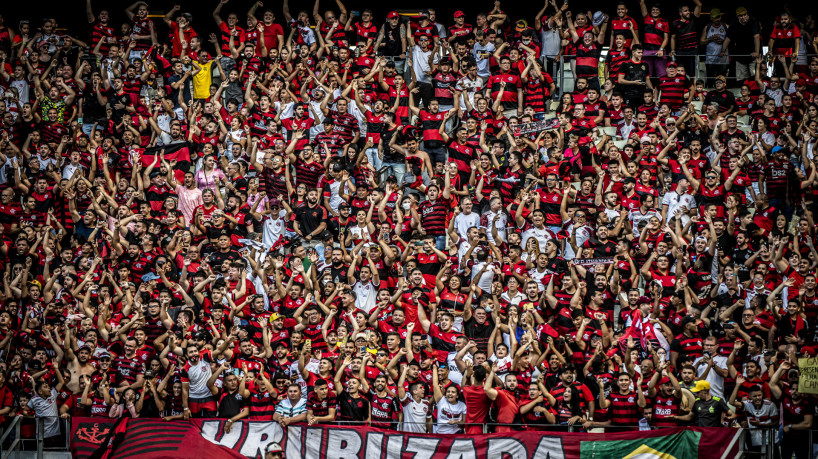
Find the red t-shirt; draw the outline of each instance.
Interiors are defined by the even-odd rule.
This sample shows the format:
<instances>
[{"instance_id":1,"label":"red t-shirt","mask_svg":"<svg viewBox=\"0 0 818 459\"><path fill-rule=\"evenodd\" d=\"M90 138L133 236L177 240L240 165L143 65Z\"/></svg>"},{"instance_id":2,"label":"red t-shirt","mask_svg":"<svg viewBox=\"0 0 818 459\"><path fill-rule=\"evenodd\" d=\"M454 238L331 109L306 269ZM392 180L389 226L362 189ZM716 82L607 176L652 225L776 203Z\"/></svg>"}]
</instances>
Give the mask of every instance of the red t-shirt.
<instances>
[{"instance_id":1,"label":"red t-shirt","mask_svg":"<svg viewBox=\"0 0 818 459\"><path fill-rule=\"evenodd\" d=\"M491 406L492 402L486 394L483 386L464 386L463 393L467 408L465 434L483 434L483 425L486 421L486 417Z\"/></svg>"}]
</instances>

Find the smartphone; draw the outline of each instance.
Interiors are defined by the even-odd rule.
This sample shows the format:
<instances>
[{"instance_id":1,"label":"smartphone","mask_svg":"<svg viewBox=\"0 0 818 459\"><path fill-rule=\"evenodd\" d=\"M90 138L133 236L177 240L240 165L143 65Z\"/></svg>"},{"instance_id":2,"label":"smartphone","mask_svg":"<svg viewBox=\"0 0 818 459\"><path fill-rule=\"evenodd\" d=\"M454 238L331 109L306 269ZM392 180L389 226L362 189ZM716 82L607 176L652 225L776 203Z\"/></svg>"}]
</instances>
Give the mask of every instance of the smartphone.
<instances>
[{"instance_id":1,"label":"smartphone","mask_svg":"<svg viewBox=\"0 0 818 459\"><path fill-rule=\"evenodd\" d=\"M310 339L306 339L305 341L306 345L307 345L311 346L312 342L312 340Z\"/></svg>"}]
</instances>

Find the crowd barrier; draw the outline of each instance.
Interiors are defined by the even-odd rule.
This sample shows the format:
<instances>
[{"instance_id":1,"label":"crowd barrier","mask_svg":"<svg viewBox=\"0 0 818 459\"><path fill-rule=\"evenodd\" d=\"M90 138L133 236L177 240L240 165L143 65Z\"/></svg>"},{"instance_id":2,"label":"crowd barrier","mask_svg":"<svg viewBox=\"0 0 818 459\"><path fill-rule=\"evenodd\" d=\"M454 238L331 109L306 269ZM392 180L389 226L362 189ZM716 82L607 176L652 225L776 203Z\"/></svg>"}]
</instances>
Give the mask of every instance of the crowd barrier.
<instances>
[{"instance_id":1,"label":"crowd barrier","mask_svg":"<svg viewBox=\"0 0 818 459\"><path fill-rule=\"evenodd\" d=\"M190 421L164 422L156 418L124 419L92 418L58 419L60 436L43 441L45 418L30 419L17 416L10 419L0 434L0 459L19 457L42 457L49 452L70 453L74 458L107 457L202 457L188 452L201 450L208 459L220 457L262 457L265 446L274 441L282 444L290 457L333 458L357 457L363 459L377 453L383 458L403 458L402 451L414 450L417 458L492 457L485 455L503 454L511 458L599 458L639 451L655 455L646 457L755 458L780 458L780 447L789 441L780 428L651 428L642 431L639 426L596 428L586 433L581 426L554 425L480 424L481 435L433 435L403 432L398 424L395 430L378 429L367 425L292 425L285 428L274 422L241 420L227 432L224 419L194 419ZM798 444L804 445L804 458L818 459L818 430L802 431ZM512 432L491 434L500 427L508 427ZM34 428L24 429L24 421Z\"/></svg>"},{"instance_id":2,"label":"crowd barrier","mask_svg":"<svg viewBox=\"0 0 818 459\"><path fill-rule=\"evenodd\" d=\"M224 419L193 419L187 422L163 422L159 419L135 419L73 418L71 434L71 453L74 458L89 458L103 449L111 459L130 457L150 458L167 457L186 457L187 452L195 452L196 457L222 458L262 457L268 443L277 442L282 445L288 458L365 458L376 457L401 459L407 457L439 459L496 457L557 459L562 458L586 459L608 457L630 457L653 454L659 457L721 459L738 457L742 449L743 429L725 428L678 428L597 433L580 433L550 430L527 430L478 435L449 435L414 433L363 426L312 425L300 424L284 427L277 422L255 421L235 422L228 431Z\"/></svg>"}]
</instances>

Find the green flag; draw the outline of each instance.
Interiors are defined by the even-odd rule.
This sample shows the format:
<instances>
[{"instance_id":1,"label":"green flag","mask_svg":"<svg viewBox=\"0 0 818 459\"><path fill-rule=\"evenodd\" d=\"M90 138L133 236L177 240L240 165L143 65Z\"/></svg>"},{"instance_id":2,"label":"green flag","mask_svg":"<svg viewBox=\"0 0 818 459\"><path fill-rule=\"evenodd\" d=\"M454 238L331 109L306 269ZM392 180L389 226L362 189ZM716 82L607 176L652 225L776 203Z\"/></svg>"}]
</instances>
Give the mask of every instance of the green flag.
<instances>
[{"instance_id":1,"label":"green flag","mask_svg":"<svg viewBox=\"0 0 818 459\"><path fill-rule=\"evenodd\" d=\"M611 441L580 441L580 459L604 459L611 458L634 459L685 459L697 457L698 453L698 446L701 434L693 431L685 431L677 434L629 440Z\"/></svg>"}]
</instances>

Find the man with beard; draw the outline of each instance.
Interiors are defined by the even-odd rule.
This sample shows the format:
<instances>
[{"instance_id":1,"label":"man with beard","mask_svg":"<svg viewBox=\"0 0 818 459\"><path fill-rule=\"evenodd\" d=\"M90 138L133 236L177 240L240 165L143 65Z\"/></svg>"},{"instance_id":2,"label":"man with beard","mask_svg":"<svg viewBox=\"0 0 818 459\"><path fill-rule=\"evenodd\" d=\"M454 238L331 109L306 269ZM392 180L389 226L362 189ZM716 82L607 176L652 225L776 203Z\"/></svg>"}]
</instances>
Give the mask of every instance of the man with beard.
<instances>
[{"instance_id":1,"label":"man with beard","mask_svg":"<svg viewBox=\"0 0 818 459\"><path fill-rule=\"evenodd\" d=\"M193 416L206 418L215 416L216 411L216 401L208 386L208 382L212 375L211 366L212 357L210 351L205 349L200 351L196 344L189 344L185 351L187 361L181 369L182 395L182 402L184 409L184 419L186 420Z\"/></svg>"},{"instance_id":2,"label":"man with beard","mask_svg":"<svg viewBox=\"0 0 818 459\"><path fill-rule=\"evenodd\" d=\"M112 369L115 373L116 392L124 393L127 388L138 389L142 387L144 380L143 373L144 367L136 352L137 346L136 338L130 337L124 341L123 350L123 354L116 357L112 365Z\"/></svg>"},{"instance_id":3,"label":"man with beard","mask_svg":"<svg viewBox=\"0 0 818 459\"><path fill-rule=\"evenodd\" d=\"M207 256L206 262L215 267L223 264L225 260L234 261L238 261L242 259L241 254L237 251L231 248L230 242L230 236L227 234L222 234L218 237L217 244L218 250Z\"/></svg>"},{"instance_id":4,"label":"man with beard","mask_svg":"<svg viewBox=\"0 0 818 459\"><path fill-rule=\"evenodd\" d=\"M216 379L230 367L225 361L207 381L207 385L213 395L217 397L218 401L218 406L216 417L220 418L227 419L224 428L225 433L230 433L232 429L234 422L247 417L250 412L249 399L242 396L239 390L239 377L232 373L228 374L224 377L221 390L215 386ZM246 375L242 375L241 381L245 381Z\"/></svg>"},{"instance_id":5,"label":"man with beard","mask_svg":"<svg viewBox=\"0 0 818 459\"><path fill-rule=\"evenodd\" d=\"M307 205L299 207L295 213L295 218L294 227L295 233L299 235L307 245L314 247L318 245L318 239L315 239L326 229L328 216L328 211L322 206L318 204L319 194L318 189L310 189L307 194Z\"/></svg>"},{"instance_id":6,"label":"man with beard","mask_svg":"<svg viewBox=\"0 0 818 459\"><path fill-rule=\"evenodd\" d=\"M683 5L679 7L679 19L674 20L670 25L671 36L670 43L670 54L680 66L684 67L685 71L685 75L691 76L695 75L695 65L696 61L694 57L698 50L699 42L698 43L699 36L696 25L696 20L700 17L702 5L700 0L694 0L695 7L692 13L688 5Z\"/></svg>"},{"instance_id":7,"label":"man with beard","mask_svg":"<svg viewBox=\"0 0 818 459\"><path fill-rule=\"evenodd\" d=\"M331 281L336 284L346 279L349 271L349 265L346 261L346 257L344 251L340 248L334 248L331 252L330 259L329 272L331 276Z\"/></svg>"},{"instance_id":8,"label":"man with beard","mask_svg":"<svg viewBox=\"0 0 818 459\"><path fill-rule=\"evenodd\" d=\"M338 407L338 414L337 419L341 425L346 422L359 424L362 423L369 424L372 411L369 400L361 395L361 390L362 386L361 381L366 378L358 379L358 375L350 378L344 386L342 381L345 370L352 362L352 357L347 357L338 370L335 375L335 388L346 388L336 396Z\"/></svg>"},{"instance_id":9,"label":"man with beard","mask_svg":"<svg viewBox=\"0 0 818 459\"><path fill-rule=\"evenodd\" d=\"M291 141L295 132L299 131L309 132L311 128L315 125L315 120L310 116L306 105L302 103L295 103L292 108L292 116L288 117L281 117L281 126L288 131L287 141ZM295 151L300 152L309 142L309 136L304 136L295 144Z\"/></svg>"},{"instance_id":10,"label":"man with beard","mask_svg":"<svg viewBox=\"0 0 818 459\"><path fill-rule=\"evenodd\" d=\"M292 366L294 361L289 358L289 352L287 346L287 341L281 340L274 344L274 356L268 360L267 365L271 372L284 374L288 378L293 376ZM283 318L274 312L271 318L275 317L272 323L283 323Z\"/></svg>"},{"instance_id":11,"label":"man with beard","mask_svg":"<svg viewBox=\"0 0 818 459\"><path fill-rule=\"evenodd\" d=\"M362 88L358 88L356 80L352 85L355 89L355 102L359 111L363 114L366 121L367 130L366 137L367 143L373 145L365 151L370 164L377 170L381 169L382 163L383 152L378 153L378 145L381 140L381 134L385 131L387 124L387 118L385 117L386 107L385 102L381 100L377 100L371 104L371 110L364 104L361 98Z\"/></svg>"},{"instance_id":12,"label":"man with beard","mask_svg":"<svg viewBox=\"0 0 818 459\"><path fill-rule=\"evenodd\" d=\"M95 372L96 368L89 362L92 355L92 349L86 345L80 346L76 354L74 352L67 336L65 343L65 358L68 363L67 367L71 374L71 378L67 383L68 388L72 391L76 393L79 387L79 380L86 375L89 376Z\"/></svg>"},{"instance_id":13,"label":"man with beard","mask_svg":"<svg viewBox=\"0 0 818 459\"><path fill-rule=\"evenodd\" d=\"M212 354L214 358L218 358L222 356L230 362L233 367L241 370L243 376L245 369L255 371L263 371L264 367L263 361L254 355L254 346L250 338L246 338L240 339L237 352L233 346L238 337L232 333L214 350ZM268 359L269 355L262 355L264 357Z\"/></svg>"},{"instance_id":14,"label":"man with beard","mask_svg":"<svg viewBox=\"0 0 818 459\"><path fill-rule=\"evenodd\" d=\"M559 382L555 387L551 388L550 393L558 402L562 402L565 389L570 386L574 389L574 394L580 396L580 403L588 408L588 419L592 421L595 408L595 400L590 390L586 385L575 380L575 367L570 363L563 366L559 371Z\"/></svg>"},{"instance_id":15,"label":"man with beard","mask_svg":"<svg viewBox=\"0 0 818 459\"><path fill-rule=\"evenodd\" d=\"M589 238L589 240L585 242L584 247L594 249L594 257L612 257L616 251L616 243L608 238L609 230L606 226L599 226L596 231L596 238Z\"/></svg>"},{"instance_id":16,"label":"man with beard","mask_svg":"<svg viewBox=\"0 0 818 459\"><path fill-rule=\"evenodd\" d=\"M486 394L489 399L494 401L498 409L497 420L498 426L495 428L497 433L511 432L514 428L507 424L512 424L518 415L520 401L516 393L517 385L517 378L515 374L510 373L505 376L505 389L496 389L492 387L497 367L496 361L494 362L488 377L484 383L484 389Z\"/></svg>"},{"instance_id":17,"label":"man with beard","mask_svg":"<svg viewBox=\"0 0 818 459\"><path fill-rule=\"evenodd\" d=\"M366 378L361 379L361 390L365 393L369 400L371 409L370 418L372 427L390 429L395 427L394 421L400 409L398 401L387 389L387 377L382 374L375 378L374 385L370 388Z\"/></svg>"}]
</instances>

